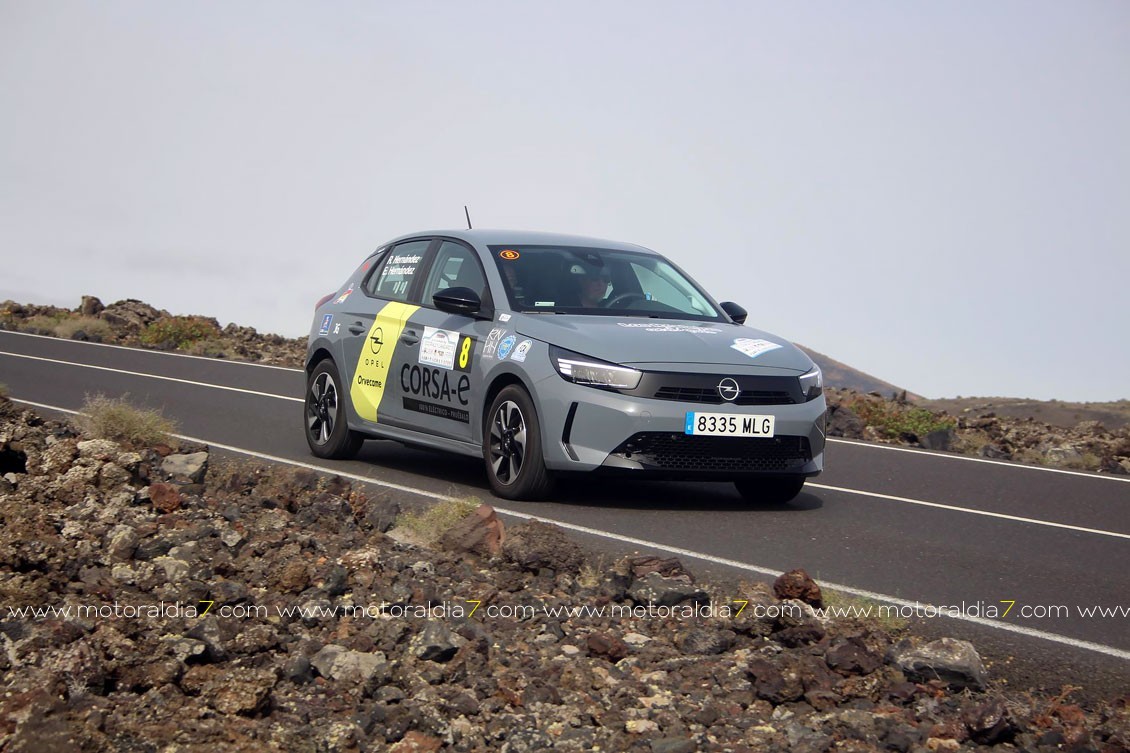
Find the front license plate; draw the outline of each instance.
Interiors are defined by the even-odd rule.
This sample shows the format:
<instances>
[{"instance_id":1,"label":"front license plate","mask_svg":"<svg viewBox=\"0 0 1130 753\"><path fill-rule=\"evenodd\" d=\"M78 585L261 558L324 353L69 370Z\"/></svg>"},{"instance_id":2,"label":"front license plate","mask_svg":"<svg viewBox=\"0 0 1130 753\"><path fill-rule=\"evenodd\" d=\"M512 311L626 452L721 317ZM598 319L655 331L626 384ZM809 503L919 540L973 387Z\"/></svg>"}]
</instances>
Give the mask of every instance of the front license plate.
<instances>
[{"instance_id":1,"label":"front license plate","mask_svg":"<svg viewBox=\"0 0 1130 753\"><path fill-rule=\"evenodd\" d=\"M750 415L715 413L689 412L686 415L685 434L692 435L755 437L773 437L775 417L770 415Z\"/></svg>"}]
</instances>

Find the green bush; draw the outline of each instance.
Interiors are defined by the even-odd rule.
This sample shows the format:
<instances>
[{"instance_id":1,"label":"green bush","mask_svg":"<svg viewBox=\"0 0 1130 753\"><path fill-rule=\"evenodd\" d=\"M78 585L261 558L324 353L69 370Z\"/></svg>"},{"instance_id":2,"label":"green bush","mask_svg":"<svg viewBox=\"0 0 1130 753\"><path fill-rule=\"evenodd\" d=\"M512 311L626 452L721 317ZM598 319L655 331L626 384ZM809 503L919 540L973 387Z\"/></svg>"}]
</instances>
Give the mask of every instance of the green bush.
<instances>
[{"instance_id":1,"label":"green bush","mask_svg":"<svg viewBox=\"0 0 1130 753\"><path fill-rule=\"evenodd\" d=\"M74 422L79 433L89 439L108 439L130 447L142 448L160 444L175 445L175 440L170 436L176 429L175 423L156 411L137 408L126 402L127 395L117 399L98 395L87 398Z\"/></svg>"},{"instance_id":2,"label":"green bush","mask_svg":"<svg viewBox=\"0 0 1130 753\"><path fill-rule=\"evenodd\" d=\"M202 317L190 316L177 316L163 318L149 324L140 336L141 343L152 346L173 349L180 349L197 341L216 337L219 333L219 328L214 321Z\"/></svg>"},{"instance_id":3,"label":"green bush","mask_svg":"<svg viewBox=\"0 0 1130 753\"><path fill-rule=\"evenodd\" d=\"M857 399L848 403L848 407L866 423L888 438L897 438L904 434L913 434L919 438L934 431L952 429L956 427L956 420L948 416L938 415L926 409L877 400Z\"/></svg>"}]
</instances>

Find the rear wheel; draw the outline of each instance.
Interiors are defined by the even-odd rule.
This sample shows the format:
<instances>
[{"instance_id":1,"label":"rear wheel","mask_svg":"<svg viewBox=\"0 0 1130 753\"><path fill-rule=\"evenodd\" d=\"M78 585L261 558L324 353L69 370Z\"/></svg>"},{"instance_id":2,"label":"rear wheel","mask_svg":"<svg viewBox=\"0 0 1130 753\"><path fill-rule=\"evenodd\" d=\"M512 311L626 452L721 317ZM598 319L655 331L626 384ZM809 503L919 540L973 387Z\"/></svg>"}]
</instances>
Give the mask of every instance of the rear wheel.
<instances>
[{"instance_id":1,"label":"rear wheel","mask_svg":"<svg viewBox=\"0 0 1130 753\"><path fill-rule=\"evenodd\" d=\"M552 479L545 466L541 445L540 424L531 398L521 386L511 385L502 389L492 402L483 431L483 450L487 474L492 489L497 496L509 499L535 500L544 497L552 488Z\"/></svg>"},{"instance_id":2,"label":"rear wheel","mask_svg":"<svg viewBox=\"0 0 1130 753\"><path fill-rule=\"evenodd\" d=\"M805 476L795 477L770 477L761 479L755 478L739 480L734 482L737 489L744 499L751 502L766 504L782 504L793 500L801 491L805 482Z\"/></svg>"},{"instance_id":3,"label":"rear wheel","mask_svg":"<svg viewBox=\"0 0 1130 753\"><path fill-rule=\"evenodd\" d=\"M306 439L313 454L321 458L348 459L356 455L364 440L364 436L348 429L345 412L344 397L340 391L341 379L333 360L327 359L320 362L308 377L305 403L304 422Z\"/></svg>"}]
</instances>

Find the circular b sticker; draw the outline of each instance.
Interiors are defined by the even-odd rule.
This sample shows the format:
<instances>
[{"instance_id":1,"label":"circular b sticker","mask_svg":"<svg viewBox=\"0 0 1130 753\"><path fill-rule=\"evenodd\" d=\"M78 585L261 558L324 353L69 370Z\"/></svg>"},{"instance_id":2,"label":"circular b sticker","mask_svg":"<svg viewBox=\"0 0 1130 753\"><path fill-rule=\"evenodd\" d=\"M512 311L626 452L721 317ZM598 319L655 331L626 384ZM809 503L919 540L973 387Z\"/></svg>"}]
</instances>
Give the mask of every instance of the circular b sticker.
<instances>
[{"instance_id":1,"label":"circular b sticker","mask_svg":"<svg viewBox=\"0 0 1130 753\"><path fill-rule=\"evenodd\" d=\"M509 356L515 345L516 341L515 336L511 335L503 339L498 346L498 356L499 360L504 360Z\"/></svg>"},{"instance_id":2,"label":"circular b sticker","mask_svg":"<svg viewBox=\"0 0 1130 753\"><path fill-rule=\"evenodd\" d=\"M507 249L500 252L499 255L500 258L509 261L516 260L521 257L518 251Z\"/></svg>"}]
</instances>

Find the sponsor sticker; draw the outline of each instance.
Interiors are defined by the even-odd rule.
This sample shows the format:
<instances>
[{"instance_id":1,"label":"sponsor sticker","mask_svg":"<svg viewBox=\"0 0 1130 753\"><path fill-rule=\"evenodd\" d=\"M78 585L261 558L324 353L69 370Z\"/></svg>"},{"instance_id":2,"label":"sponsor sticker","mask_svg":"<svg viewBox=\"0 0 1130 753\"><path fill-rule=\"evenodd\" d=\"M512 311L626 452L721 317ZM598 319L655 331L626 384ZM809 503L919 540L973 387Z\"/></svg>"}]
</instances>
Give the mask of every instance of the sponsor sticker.
<instances>
[{"instance_id":1,"label":"sponsor sticker","mask_svg":"<svg viewBox=\"0 0 1130 753\"><path fill-rule=\"evenodd\" d=\"M516 343L516 338L513 334L506 337L499 343L497 351L499 360L504 360L510 355Z\"/></svg>"},{"instance_id":2,"label":"sponsor sticker","mask_svg":"<svg viewBox=\"0 0 1130 753\"><path fill-rule=\"evenodd\" d=\"M717 328L692 325L649 323L631 323L619 322L618 325L625 328L637 329L650 332L667 333L719 334L723 331Z\"/></svg>"},{"instance_id":3,"label":"sponsor sticker","mask_svg":"<svg viewBox=\"0 0 1130 753\"><path fill-rule=\"evenodd\" d=\"M763 339L737 338L730 347L746 355L751 358L755 358L761 354L782 347L780 344L774 343Z\"/></svg>"},{"instance_id":4,"label":"sponsor sticker","mask_svg":"<svg viewBox=\"0 0 1130 753\"><path fill-rule=\"evenodd\" d=\"M340 322L334 324L333 334L336 335L340 334Z\"/></svg>"},{"instance_id":5,"label":"sponsor sticker","mask_svg":"<svg viewBox=\"0 0 1130 753\"><path fill-rule=\"evenodd\" d=\"M333 319L333 314L325 314L320 326L319 333L321 335L328 335Z\"/></svg>"},{"instance_id":6,"label":"sponsor sticker","mask_svg":"<svg viewBox=\"0 0 1130 753\"><path fill-rule=\"evenodd\" d=\"M509 261L513 261L520 258L520 253L514 250L510 249L504 249L499 254L499 258Z\"/></svg>"},{"instance_id":7,"label":"sponsor sticker","mask_svg":"<svg viewBox=\"0 0 1130 753\"><path fill-rule=\"evenodd\" d=\"M348 297L353 293L354 287L352 283L351 283L346 291L338 298L333 302L336 304L341 304L345 302Z\"/></svg>"},{"instance_id":8,"label":"sponsor sticker","mask_svg":"<svg viewBox=\"0 0 1130 753\"><path fill-rule=\"evenodd\" d=\"M459 332L429 327L425 327L418 357L419 363L431 365L450 370L454 369L459 340Z\"/></svg>"},{"instance_id":9,"label":"sponsor sticker","mask_svg":"<svg viewBox=\"0 0 1130 753\"><path fill-rule=\"evenodd\" d=\"M512 316L508 313L502 313L499 317L499 322L509 322Z\"/></svg>"},{"instance_id":10,"label":"sponsor sticker","mask_svg":"<svg viewBox=\"0 0 1130 753\"><path fill-rule=\"evenodd\" d=\"M524 362L532 346L532 340L525 340L520 343L516 347L511 358L512 361L520 362Z\"/></svg>"},{"instance_id":11,"label":"sponsor sticker","mask_svg":"<svg viewBox=\"0 0 1130 753\"><path fill-rule=\"evenodd\" d=\"M504 328L493 328L489 334L483 348L482 356L485 360L495 358L499 342L502 338L505 332Z\"/></svg>"}]
</instances>

